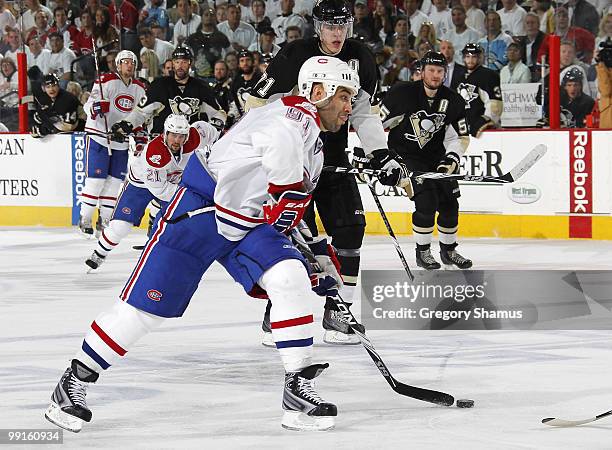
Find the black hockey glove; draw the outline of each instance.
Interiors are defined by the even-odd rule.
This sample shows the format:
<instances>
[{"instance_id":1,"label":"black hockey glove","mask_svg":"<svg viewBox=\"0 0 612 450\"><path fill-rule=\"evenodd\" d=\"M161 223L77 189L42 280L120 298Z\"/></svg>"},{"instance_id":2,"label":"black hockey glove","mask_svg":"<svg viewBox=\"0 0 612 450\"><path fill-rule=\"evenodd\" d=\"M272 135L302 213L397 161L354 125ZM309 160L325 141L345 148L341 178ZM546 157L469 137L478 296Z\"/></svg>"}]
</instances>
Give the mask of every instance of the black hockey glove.
<instances>
[{"instance_id":1,"label":"black hockey glove","mask_svg":"<svg viewBox=\"0 0 612 450\"><path fill-rule=\"evenodd\" d=\"M390 186L398 186L401 180L407 172L407 170L404 165L400 163L400 158L396 153L387 149L380 149L372 152L370 161L370 165L372 169L384 171L377 177L382 184Z\"/></svg>"},{"instance_id":2,"label":"black hockey glove","mask_svg":"<svg viewBox=\"0 0 612 450\"><path fill-rule=\"evenodd\" d=\"M460 156L453 152L451 152L446 154L444 158L438 163L436 171L440 173L451 174L459 172L460 162Z\"/></svg>"},{"instance_id":3,"label":"black hockey glove","mask_svg":"<svg viewBox=\"0 0 612 450\"><path fill-rule=\"evenodd\" d=\"M355 147L353 150L353 155L352 164L355 168L362 169L371 169L370 159L366 157L363 148ZM363 174L357 174L358 179L365 183L369 183L371 181L371 177L367 175Z\"/></svg>"},{"instance_id":4,"label":"black hockey glove","mask_svg":"<svg viewBox=\"0 0 612 450\"><path fill-rule=\"evenodd\" d=\"M133 125L125 120L122 120L112 125L111 130L111 140L118 142L125 142L129 135L133 133Z\"/></svg>"}]
</instances>

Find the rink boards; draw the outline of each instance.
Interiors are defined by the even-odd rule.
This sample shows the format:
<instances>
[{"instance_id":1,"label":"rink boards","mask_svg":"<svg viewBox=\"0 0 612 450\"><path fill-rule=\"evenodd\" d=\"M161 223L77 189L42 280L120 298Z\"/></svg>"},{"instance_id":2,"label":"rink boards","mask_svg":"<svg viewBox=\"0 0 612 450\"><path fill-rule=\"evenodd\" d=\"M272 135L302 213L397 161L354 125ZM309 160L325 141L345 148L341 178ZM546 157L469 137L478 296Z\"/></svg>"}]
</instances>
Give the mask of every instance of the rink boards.
<instances>
[{"instance_id":1,"label":"rink boards","mask_svg":"<svg viewBox=\"0 0 612 450\"><path fill-rule=\"evenodd\" d=\"M553 131L535 130L485 132L481 139L472 139L463 164L463 172L478 175L496 176L508 171L538 144L546 144L549 152L516 183L510 185L474 183L461 183L460 235L478 237L507 237L612 239L612 189L609 182L612 176L612 131L572 130ZM68 226L77 222L79 198L85 176L86 160L86 140L83 134L49 136L43 139L35 139L28 135L0 134L0 226ZM397 234L411 234L410 216L414 206L400 190L374 184ZM366 185L360 185L369 233L386 233L375 204ZM357 135L350 133L349 148L359 145Z\"/></svg>"}]
</instances>

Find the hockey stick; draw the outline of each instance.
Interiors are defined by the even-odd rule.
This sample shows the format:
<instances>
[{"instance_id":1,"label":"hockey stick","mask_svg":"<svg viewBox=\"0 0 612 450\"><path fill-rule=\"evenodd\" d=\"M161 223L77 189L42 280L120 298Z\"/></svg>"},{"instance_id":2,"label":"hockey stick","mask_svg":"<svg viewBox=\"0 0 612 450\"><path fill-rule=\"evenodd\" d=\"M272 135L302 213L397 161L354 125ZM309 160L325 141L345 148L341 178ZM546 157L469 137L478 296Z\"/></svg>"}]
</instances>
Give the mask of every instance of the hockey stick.
<instances>
[{"instance_id":1,"label":"hockey stick","mask_svg":"<svg viewBox=\"0 0 612 450\"><path fill-rule=\"evenodd\" d=\"M393 377L383 360L374 347L371 341L365 334L365 327L357 321L345 302L338 293L336 296L328 296L335 302L346 321L353 330L368 353L387 382L396 393L405 396L419 400L444 406L451 406L455 403L452 395L442 392L409 385L400 382ZM311 263L318 264L315 257L302 236L299 231L295 231L292 235L295 244Z\"/></svg>"},{"instance_id":2,"label":"hockey stick","mask_svg":"<svg viewBox=\"0 0 612 450\"><path fill-rule=\"evenodd\" d=\"M382 219L398 255L401 262L411 282L414 282L414 276L409 267L402 250L389 221L387 216L377 195L373 186L368 182L368 186L376 204Z\"/></svg>"},{"instance_id":3,"label":"hockey stick","mask_svg":"<svg viewBox=\"0 0 612 450\"><path fill-rule=\"evenodd\" d=\"M100 99L104 100L103 90L102 85L101 74L99 69L98 54L97 55L98 50L96 45L95 39L92 34L92 38L93 53L96 72L96 75L98 79L100 88ZM108 123L106 115L104 115L105 134L106 136L108 156L112 156L111 141L109 135Z\"/></svg>"},{"instance_id":4,"label":"hockey stick","mask_svg":"<svg viewBox=\"0 0 612 450\"><path fill-rule=\"evenodd\" d=\"M550 426L559 427L570 427L577 426L593 422L612 415L612 410L607 411L594 417L582 420L567 420L556 418L546 418L542 419L542 423Z\"/></svg>"},{"instance_id":5,"label":"hockey stick","mask_svg":"<svg viewBox=\"0 0 612 450\"><path fill-rule=\"evenodd\" d=\"M433 172L412 171L408 173L409 177L417 181L427 179L435 179L443 181L466 181L492 183L511 183L517 180L537 162L542 157L546 154L547 148L544 144L540 144L535 147L514 167L508 172L499 177L495 177L480 175L458 174L448 174ZM362 174L378 176L381 172L380 170L330 166L324 166L322 171L337 173L358 174Z\"/></svg>"}]
</instances>

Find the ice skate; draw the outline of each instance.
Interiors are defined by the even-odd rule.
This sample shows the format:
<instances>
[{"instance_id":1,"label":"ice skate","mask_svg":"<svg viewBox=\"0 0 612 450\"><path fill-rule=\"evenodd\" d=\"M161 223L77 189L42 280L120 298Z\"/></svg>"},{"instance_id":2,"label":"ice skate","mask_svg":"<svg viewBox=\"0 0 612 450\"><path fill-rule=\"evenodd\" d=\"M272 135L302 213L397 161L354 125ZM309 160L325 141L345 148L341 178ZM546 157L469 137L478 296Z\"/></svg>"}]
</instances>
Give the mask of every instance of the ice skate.
<instances>
[{"instance_id":1,"label":"ice skate","mask_svg":"<svg viewBox=\"0 0 612 450\"><path fill-rule=\"evenodd\" d=\"M276 347L275 342L272 335L270 321L270 311L272 304L268 299L268 301L266 309L262 323L262 329L263 333L262 340L262 345L269 347Z\"/></svg>"},{"instance_id":2,"label":"ice skate","mask_svg":"<svg viewBox=\"0 0 612 450\"><path fill-rule=\"evenodd\" d=\"M87 218L81 217L79 221L78 227L79 231L80 234L87 239L89 239L93 238L94 234L94 232L92 222L90 218Z\"/></svg>"},{"instance_id":3,"label":"ice skate","mask_svg":"<svg viewBox=\"0 0 612 450\"><path fill-rule=\"evenodd\" d=\"M343 315L337 308L333 300L328 298L326 302L322 324L325 331L324 334L323 341L329 344L340 345L352 345L359 344L360 340L350 327Z\"/></svg>"},{"instance_id":4,"label":"ice skate","mask_svg":"<svg viewBox=\"0 0 612 450\"><path fill-rule=\"evenodd\" d=\"M458 244L446 245L441 244L440 255L442 262L445 266L446 269L453 269L456 267L460 269L468 269L472 267L472 261L466 258L461 255L455 250L457 245Z\"/></svg>"},{"instance_id":5,"label":"ice skate","mask_svg":"<svg viewBox=\"0 0 612 450\"><path fill-rule=\"evenodd\" d=\"M427 270L434 270L441 268L440 262L439 264L432 255L429 247L423 250L422 250L417 247L416 252L416 260L417 266L423 268Z\"/></svg>"},{"instance_id":6,"label":"ice skate","mask_svg":"<svg viewBox=\"0 0 612 450\"><path fill-rule=\"evenodd\" d=\"M83 422L91 422L92 414L85 401L87 383L93 383L98 379L99 375L74 358L69 368L63 374L51 397L51 403L45 413L45 418L56 425L67 430L74 432L79 432L82 428Z\"/></svg>"},{"instance_id":7,"label":"ice skate","mask_svg":"<svg viewBox=\"0 0 612 450\"><path fill-rule=\"evenodd\" d=\"M333 404L324 401L314 389L314 380L330 364L315 364L307 367L298 372L286 373L283 400L284 415L282 421L282 427L293 431L325 431L334 427L337 414L337 407Z\"/></svg>"},{"instance_id":8,"label":"ice skate","mask_svg":"<svg viewBox=\"0 0 612 450\"><path fill-rule=\"evenodd\" d=\"M95 250L94 251L90 257L85 261L85 263L89 268L87 272L88 274L92 271L97 269L104 261L105 260L105 256L100 254Z\"/></svg>"},{"instance_id":9,"label":"ice skate","mask_svg":"<svg viewBox=\"0 0 612 450\"><path fill-rule=\"evenodd\" d=\"M110 219L104 219L100 216L99 215L96 224L96 229L95 234L96 238L99 238L103 230L109 225Z\"/></svg>"}]
</instances>

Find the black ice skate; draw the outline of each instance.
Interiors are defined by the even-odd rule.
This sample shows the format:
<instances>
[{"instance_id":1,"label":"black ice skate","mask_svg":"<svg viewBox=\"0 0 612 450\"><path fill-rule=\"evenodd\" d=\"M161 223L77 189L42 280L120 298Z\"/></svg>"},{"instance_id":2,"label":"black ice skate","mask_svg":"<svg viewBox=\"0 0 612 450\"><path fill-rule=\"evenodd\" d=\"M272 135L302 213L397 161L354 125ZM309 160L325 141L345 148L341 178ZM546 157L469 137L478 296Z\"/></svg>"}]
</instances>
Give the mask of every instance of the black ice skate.
<instances>
[{"instance_id":1,"label":"black ice skate","mask_svg":"<svg viewBox=\"0 0 612 450\"><path fill-rule=\"evenodd\" d=\"M282 421L282 427L292 430L301 431L324 431L333 428L335 423L334 417L337 416L337 407L333 404L324 401L314 389L314 380L330 364L315 364L307 367L298 372L286 373L283 400L284 415Z\"/></svg>"},{"instance_id":2,"label":"black ice skate","mask_svg":"<svg viewBox=\"0 0 612 450\"><path fill-rule=\"evenodd\" d=\"M329 344L342 345L352 345L359 344L360 340L355 334L342 314L338 309L335 302L331 298L327 298L326 301L322 324L325 331L323 341Z\"/></svg>"},{"instance_id":3,"label":"black ice skate","mask_svg":"<svg viewBox=\"0 0 612 450\"><path fill-rule=\"evenodd\" d=\"M435 259L431 254L431 250L429 246L425 248L421 248L417 247L416 252L416 262L418 266L427 270L436 270L441 268L441 265Z\"/></svg>"},{"instance_id":4,"label":"black ice skate","mask_svg":"<svg viewBox=\"0 0 612 450\"><path fill-rule=\"evenodd\" d=\"M94 251L90 257L85 261L85 263L89 268L88 273L93 270L95 270L104 262L105 258L105 256L100 254L95 249Z\"/></svg>"},{"instance_id":5,"label":"black ice skate","mask_svg":"<svg viewBox=\"0 0 612 450\"><path fill-rule=\"evenodd\" d=\"M441 259L446 268L452 268L456 267L460 269L468 269L472 267L472 261L466 258L465 258L456 251L457 244L446 245L441 243L440 246L440 253Z\"/></svg>"},{"instance_id":6,"label":"black ice skate","mask_svg":"<svg viewBox=\"0 0 612 450\"><path fill-rule=\"evenodd\" d=\"M270 312L272 304L269 299L267 304L266 309L262 323L262 329L263 333L262 340L262 345L269 347L275 347L276 345L272 335L270 321Z\"/></svg>"},{"instance_id":7,"label":"black ice skate","mask_svg":"<svg viewBox=\"0 0 612 450\"><path fill-rule=\"evenodd\" d=\"M91 422L92 414L87 405L85 400L87 383L93 383L98 379L99 374L90 369L78 360L73 359L69 368L64 373L54 391L51 398L51 403L45 413L45 418L56 425L65 429L76 433L81 430L83 422Z\"/></svg>"},{"instance_id":8,"label":"black ice skate","mask_svg":"<svg viewBox=\"0 0 612 450\"><path fill-rule=\"evenodd\" d=\"M91 219L81 217L78 226L80 234L84 236L85 238L90 239L93 237L94 233L93 227Z\"/></svg>"}]
</instances>

